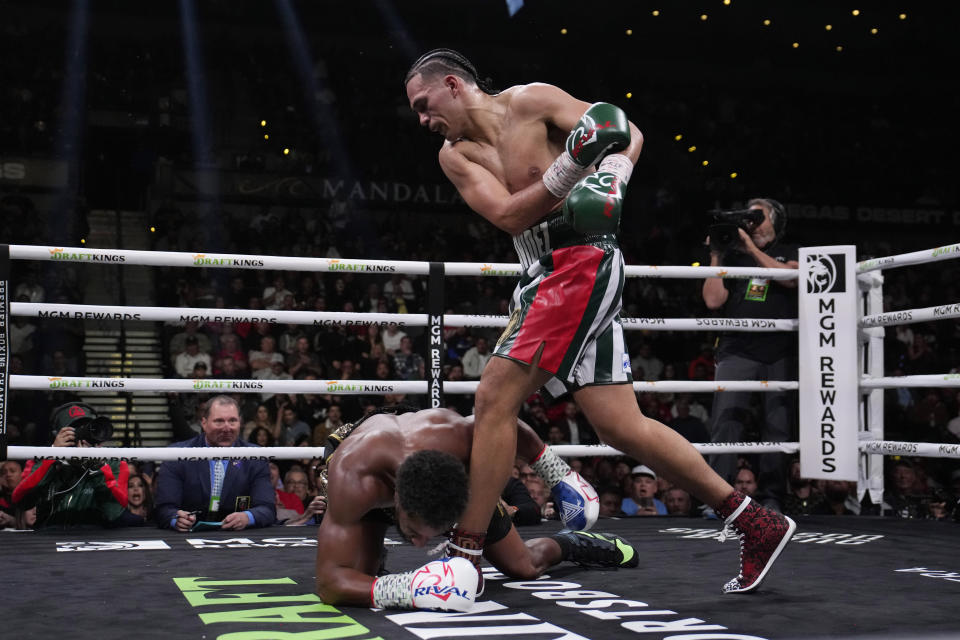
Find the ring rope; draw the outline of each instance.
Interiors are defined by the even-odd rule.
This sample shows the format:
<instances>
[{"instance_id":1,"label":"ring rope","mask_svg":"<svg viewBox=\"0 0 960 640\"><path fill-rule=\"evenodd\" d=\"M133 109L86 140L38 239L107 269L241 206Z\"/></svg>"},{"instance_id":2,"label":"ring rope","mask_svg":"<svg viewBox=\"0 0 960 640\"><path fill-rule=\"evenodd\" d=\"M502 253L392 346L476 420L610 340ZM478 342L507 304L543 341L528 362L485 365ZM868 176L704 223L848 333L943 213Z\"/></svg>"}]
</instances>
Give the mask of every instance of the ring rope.
<instances>
[{"instance_id":1,"label":"ring rope","mask_svg":"<svg viewBox=\"0 0 960 640\"><path fill-rule=\"evenodd\" d=\"M100 447L96 448L12 446L8 448L10 459L54 459L66 461L84 459L124 459L130 461L162 461L218 459L225 460L260 459L293 460L311 458L323 458L324 447L197 447L193 448L181 447Z\"/></svg>"},{"instance_id":2,"label":"ring rope","mask_svg":"<svg viewBox=\"0 0 960 640\"><path fill-rule=\"evenodd\" d=\"M394 273L410 275L428 275L430 262L416 261L344 259L178 252L139 250L101 249L82 247L59 247L28 245L10 245L10 259L68 262L89 262L117 265L248 269L257 270L271 269L275 270L366 273L388 275ZM642 277L694 279L710 277L733 278L747 278L758 277L781 280L798 278L799 269L735 267L633 265L625 267L625 276ZM486 263L444 262L444 274L455 276L517 276L521 274L520 265L515 263Z\"/></svg>"},{"instance_id":3,"label":"ring rope","mask_svg":"<svg viewBox=\"0 0 960 640\"><path fill-rule=\"evenodd\" d=\"M65 447L10 446L9 459L53 458L61 460L84 459L108 459L121 458L129 460L160 461L187 459L195 460L204 459L293 459L322 458L324 447L230 447L228 455L223 455L224 448L218 447L185 448L161 447L123 448L117 447L69 449L69 455L65 455ZM920 443L896 441L863 441L858 444L860 451L870 454L960 458L960 443ZM791 454L799 451L799 442L772 443L768 442L740 442L736 443L690 443L702 454L754 453L779 452ZM549 448L561 457L613 456L626 454L606 445L553 445Z\"/></svg>"},{"instance_id":4,"label":"ring rope","mask_svg":"<svg viewBox=\"0 0 960 640\"><path fill-rule=\"evenodd\" d=\"M40 318L54 318L175 322L197 321L202 322L261 322L304 325L361 325L378 324L383 326L394 323L402 327L426 327L431 323L427 314L325 312L315 311L221 309L215 308L156 307L14 302L10 304L10 315ZM708 317L704 318L622 318L623 328L631 330L732 331L753 332L798 331L798 319L767 319L745 318L732 319ZM490 328L503 328L509 323L506 316L450 314L444 316L444 324L451 327Z\"/></svg>"},{"instance_id":5,"label":"ring rope","mask_svg":"<svg viewBox=\"0 0 960 640\"><path fill-rule=\"evenodd\" d=\"M862 317L859 323L861 327L894 326L937 320L953 319L960 318L960 303L956 303L932 307L909 309L875 314Z\"/></svg>"},{"instance_id":6,"label":"ring rope","mask_svg":"<svg viewBox=\"0 0 960 640\"><path fill-rule=\"evenodd\" d=\"M946 374L925 374L894 377L879 377L861 376L860 387L864 389L886 389L906 387L916 388L921 387L955 387L960 386L960 374L950 373Z\"/></svg>"},{"instance_id":7,"label":"ring rope","mask_svg":"<svg viewBox=\"0 0 960 640\"><path fill-rule=\"evenodd\" d=\"M349 379L345 380L266 380L232 379L110 378L88 377L53 377L33 375L12 375L9 382L12 389L43 391L68 389L107 393L125 391L156 392L184 392L275 393L354 395L415 394L428 394L428 381L390 381ZM665 393L682 392L706 393L723 392L768 392L798 390L798 381L677 381L635 381L633 387L635 392ZM473 394L476 390L480 381L444 381L444 392L454 394Z\"/></svg>"},{"instance_id":8,"label":"ring rope","mask_svg":"<svg viewBox=\"0 0 960 640\"><path fill-rule=\"evenodd\" d=\"M16 374L10 376L10 389L45 391L63 389L81 389L87 392L141 391L146 392L205 392L220 391L242 393L286 393L352 395L403 394L428 394L428 381L390 381L353 379L324 381L306 380L192 379L147 378L60 377ZM770 392L799 390L799 381L715 381L661 380L657 381L634 381L633 386L634 392L663 393ZM960 387L960 373L874 378L866 375L860 377L860 387L864 390L897 388ZM453 394L473 394L480 381L444 381L444 391Z\"/></svg>"},{"instance_id":9,"label":"ring rope","mask_svg":"<svg viewBox=\"0 0 960 640\"><path fill-rule=\"evenodd\" d=\"M861 273L905 266L921 264L950 259L960 258L960 243L940 247L868 260L857 263L857 272Z\"/></svg>"},{"instance_id":10,"label":"ring rope","mask_svg":"<svg viewBox=\"0 0 960 640\"><path fill-rule=\"evenodd\" d=\"M13 446L9 448L12 459L53 458L64 460L81 459L123 458L130 460L149 460L162 461L187 459L245 459L252 458L289 459L322 458L324 447L229 447L229 455L224 455L224 447L183 448L162 447L123 448L119 447L81 448ZM775 452L794 453L799 450L799 442L780 443L760 442L737 442L733 443L691 443L700 451L710 453L732 453L747 452L752 453ZM549 448L559 455L566 457L613 456L625 454L607 445L553 445Z\"/></svg>"}]
</instances>

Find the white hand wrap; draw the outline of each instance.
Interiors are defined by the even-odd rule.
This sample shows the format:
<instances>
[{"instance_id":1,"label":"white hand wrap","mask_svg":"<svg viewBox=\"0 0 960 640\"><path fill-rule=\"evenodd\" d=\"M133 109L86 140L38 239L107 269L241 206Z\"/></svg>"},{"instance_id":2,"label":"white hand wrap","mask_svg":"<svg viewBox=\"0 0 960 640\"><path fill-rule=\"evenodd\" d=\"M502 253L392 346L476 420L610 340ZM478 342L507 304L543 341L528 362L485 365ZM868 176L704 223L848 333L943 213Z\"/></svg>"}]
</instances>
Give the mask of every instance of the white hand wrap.
<instances>
[{"instance_id":1,"label":"white hand wrap","mask_svg":"<svg viewBox=\"0 0 960 640\"><path fill-rule=\"evenodd\" d=\"M626 156L622 154L610 154L603 159L598 168L598 172L608 172L616 175L621 184L621 188L626 186L632 174L634 166L633 162Z\"/></svg>"},{"instance_id":2,"label":"white hand wrap","mask_svg":"<svg viewBox=\"0 0 960 640\"><path fill-rule=\"evenodd\" d=\"M464 558L454 557L433 561L414 571L398 574L391 574L377 578L373 584L372 595L373 606L381 608L410 609L431 609L449 611L469 611L475 601L479 575L473 564Z\"/></svg>"},{"instance_id":3,"label":"white hand wrap","mask_svg":"<svg viewBox=\"0 0 960 640\"><path fill-rule=\"evenodd\" d=\"M539 457L535 462L531 464L531 468L543 479L549 489L551 489L563 479L571 469L567 463L553 452L546 444Z\"/></svg>"},{"instance_id":4,"label":"white hand wrap","mask_svg":"<svg viewBox=\"0 0 960 640\"><path fill-rule=\"evenodd\" d=\"M565 150L559 155L542 176L542 181L549 192L557 198L565 198L571 189L584 177L592 172L592 167L582 167L576 164Z\"/></svg>"},{"instance_id":5,"label":"white hand wrap","mask_svg":"<svg viewBox=\"0 0 960 640\"><path fill-rule=\"evenodd\" d=\"M595 523L599 514L599 499L595 489L575 471L574 471L547 446L539 458L531 467L545 482L549 488L561 520L566 527L573 530L589 530Z\"/></svg>"}]
</instances>

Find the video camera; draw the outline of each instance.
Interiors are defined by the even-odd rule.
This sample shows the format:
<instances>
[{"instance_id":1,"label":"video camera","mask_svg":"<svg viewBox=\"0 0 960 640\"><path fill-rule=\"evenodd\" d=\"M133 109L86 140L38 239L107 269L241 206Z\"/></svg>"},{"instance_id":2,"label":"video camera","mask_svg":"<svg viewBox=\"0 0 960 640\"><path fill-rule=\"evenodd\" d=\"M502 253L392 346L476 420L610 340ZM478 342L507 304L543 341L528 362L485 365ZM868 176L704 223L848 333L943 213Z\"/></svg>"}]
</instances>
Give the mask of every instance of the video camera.
<instances>
[{"instance_id":1,"label":"video camera","mask_svg":"<svg viewBox=\"0 0 960 640\"><path fill-rule=\"evenodd\" d=\"M113 438L113 423L108 417L98 415L96 411L88 404L80 402L69 402L52 409L50 421L54 438L63 427L69 426L74 428L76 442L85 441L92 445L98 445Z\"/></svg>"},{"instance_id":2,"label":"video camera","mask_svg":"<svg viewBox=\"0 0 960 640\"><path fill-rule=\"evenodd\" d=\"M709 212L712 222L708 229L708 233L710 240L710 250L715 253L724 254L739 244L739 236L738 229L742 229L749 233L764 221L764 212L759 209L745 209L741 210L731 210L727 211L715 210Z\"/></svg>"},{"instance_id":3,"label":"video camera","mask_svg":"<svg viewBox=\"0 0 960 640\"><path fill-rule=\"evenodd\" d=\"M92 445L96 445L112 439L113 435L113 427L112 423L108 418L102 417L91 419L79 420L74 424L76 441L85 441Z\"/></svg>"}]
</instances>

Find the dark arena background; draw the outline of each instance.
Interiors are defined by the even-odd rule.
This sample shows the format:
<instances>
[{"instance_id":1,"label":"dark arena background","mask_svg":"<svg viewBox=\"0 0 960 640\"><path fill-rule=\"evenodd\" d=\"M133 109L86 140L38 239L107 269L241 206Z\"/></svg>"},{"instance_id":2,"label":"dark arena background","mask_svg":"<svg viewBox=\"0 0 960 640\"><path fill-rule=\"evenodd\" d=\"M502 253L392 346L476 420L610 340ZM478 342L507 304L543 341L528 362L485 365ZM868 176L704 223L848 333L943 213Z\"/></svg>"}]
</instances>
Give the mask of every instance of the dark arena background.
<instances>
[{"instance_id":1,"label":"dark arena background","mask_svg":"<svg viewBox=\"0 0 960 640\"><path fill-rule=\"evenodd\" d=\"M392 359L382 374L352 323L234 322L247 352L269 333L281 348L307 337L312 365L261 377L212 365L183 373L175 362L183 331L198 331L215 357L223 320L193 317L192 310L391 313L503 316L517 277L497 267L518 261L510 238L471 212L437 164L441 138L420 128L404 93L404 74L419 55L438 46L457 49L500 89L533 82L556 84L577 98L620 105L645 138L629 185L619 235L627 265L707 266L709 211L743 208L752 196L772 197L785 205L788 241L799 246L854 245L859 262L928 251L931 263L885 271L877 304L881 377L917 376L916 383L884 386L874 397L884 416L882 440L920 445L874 449L874 500L850 481L848 503L856 514L799 513L797 534L757 594L721 595L721 585L736 574L736 542L717 542L722 523L694 506L686 516L601 518L594 530L617 533L636 545L640 567L613 572L560 564L538 581L513 581L488 569L486 593L467 614L331 607L314 595L317 526L183 533L154 527L39 530L13 508L0 535L1 638L392 639L472 638L710 640L842 638L960 638L960 270L953 254L960 255L958 3L821 0L614 0L604 3L561 0L183 0L0 0L0 293L4 307L0 335L0 449L51 445L50 409L70 400L88 401L113 419L116 446L164 447L198 432L197 407L224 380L313 380L320 403L299 416L312 428L331 425L332 406L350 423L380 402L429 406L426 393L351 393L349 380L390 381L398 375ZM660 381L707 381L718 332L639 329L626 333L631 354L661 362ZM715 317L701 298L702 279L628 278L622 316L635 319ZM447 278L441 300L430 297L428 272L403 281L349 260L483 263L483 275ZM94 311L59 314L26 310L35 304L175 308L179 318ZM457 332L447 322L444 377L478 338L497 339L499 328ZM429 557L389 529L387 568L395 572L417 568ZM637 393L643 411L673 426L678 393ZM239 393L245 423L265 404L271 425L284 410L272 393ZM142 263L96 249L183 253L191 264ZM886 498L905 461L917 479L902 509ZM263 256L328 260L326 271L264 267ZM547 430L563 408L530 402L521 416ZM168 379L177 388L108 388L120 378ZM428 354L429 330L415 323L405 327L416 354ZM555 519L519 528L524 539L548 535L561 528ZM746 420L745 441L760 441L759 407ZM700 390L684 398L708 414L713 392ZM473 396L449 392L448 405L470 414ZM583 457L600 481L620 458L602 463ZM267 302L280 276L290 299ZM20 260L16 247L39 247L43 256ZM0 488L0 507L6 507L15 481ZM429 363L405 380L429 380ZM150 477L156 467L144 456L139 472ZM295 461L278 458L281 473Z\"/></svg>"}]
</instances>

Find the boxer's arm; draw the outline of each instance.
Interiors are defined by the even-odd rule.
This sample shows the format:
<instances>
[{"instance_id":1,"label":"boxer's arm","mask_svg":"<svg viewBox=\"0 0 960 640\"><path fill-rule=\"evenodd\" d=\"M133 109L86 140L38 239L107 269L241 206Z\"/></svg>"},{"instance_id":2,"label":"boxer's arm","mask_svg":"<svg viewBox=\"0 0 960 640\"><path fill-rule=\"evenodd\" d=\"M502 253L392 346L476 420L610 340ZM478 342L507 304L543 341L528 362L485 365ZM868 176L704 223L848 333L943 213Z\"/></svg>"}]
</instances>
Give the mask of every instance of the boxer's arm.
<instances>
[{"instance_id":1,"label":"boxer's arm","mask_svg":"<svg viewBox=\"0 0 960 640\"><path fill-rule=\"evenodd\" d=\"M383 482L381 474L393 465L377 453L397 449L394 431L387 430L362 436L362 446L357 446L358 440L347 439L338 450L328 468L327 509L318 529L318 540L316 560L316 591L327 604L370 606L372 585L380 563L380 555L387 526L385 522L365 517L371 510L393 504L393 488Z\"/></svg>"},{"instance_id":2,"label":"boxer's arm","mask_svg":"<svg viewBox=\"0 0 960 640\"><path fill-rule=\"evenodd\" d=\"M511 194L495 175L480 165L471 161L448 143L442 149L439 155L441 169L470 208L500 229L512 235L518 234L541 219L562 201L550 193L540 180L523 189Z\"/></svg>"},{"instance_id":3,"label":"boxer's arm","mask_svg":"<svg viewBox=\"0 0 960 640\"><path fill-rule=\"evenodd\" d=\"M471 209L502 230L513 235L520 233L552 211L563 200L550 192L540 179L512 194L494 174L461 154L454 144L446 143L440 151L439 158L441 168ZM545 128L545 139L551 127L565 133L571 131L591 105L574 97L555 86L544 84L532 84L518 88L510 103L510 109L518 118L541 120ZM641 150L643 138L638 128L630 122L631 142L622 152L635 164Z\"/></svg>"},{"instance_id":4,"label":"boxer's arm","mask_svg":"<svg viewBox=\"0 0 960 640\"><path fill-rule=\"evenodd\" d=\"M326 604L336 605L371 606L371 593L386 525L365 521L343 522L341 515L332 510L328 510L319 526L316 565L316 592Z\"/></svg>"},{"instance_id":5,"label":"boxer's arm","mask_svg":"<svg viewBox=\"0 0 960 640\"><path fill-rule=\"evenodd\" d=\"M569 131L576 127L583 114L591 105L575 98L554 86L542 84L531 84L526 87L522 97L524 102L517 106L535 109L540 101L544 101L552 105L552 110L548 120L549 124L564 132ZM636 163L642 150L643 136L638 127L632 122L628 122L631 135L630 143L626 148L616 152L629 158L632 163Z\"/></svg>"}]
</instances>

